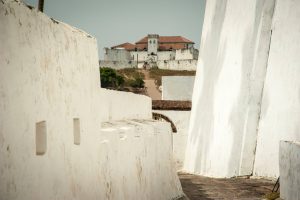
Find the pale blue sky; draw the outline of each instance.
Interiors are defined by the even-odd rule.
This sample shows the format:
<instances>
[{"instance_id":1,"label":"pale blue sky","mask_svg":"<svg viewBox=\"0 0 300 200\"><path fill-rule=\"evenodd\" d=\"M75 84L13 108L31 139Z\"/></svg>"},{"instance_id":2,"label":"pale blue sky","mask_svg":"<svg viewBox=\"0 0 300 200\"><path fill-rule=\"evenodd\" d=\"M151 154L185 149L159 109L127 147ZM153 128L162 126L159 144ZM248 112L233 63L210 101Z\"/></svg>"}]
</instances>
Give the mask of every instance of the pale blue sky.
<instances>
[{"instance_id":1,"label":"pale blue sky","mask_svg":"<svg viewBox=\"0 0 300 200\"><path fill-rule=\"evenodd\" d=\"M134 43L149 33L155 33L163 36L172 35L181 35L195 42L198 49L201 36L205 4L205 0L84 0L45 0L44 12L48 15L60 21L62 21L85 31L97 38L100 59L103 57L103 47L109 47L126 42ZM23 0L28 4L35 6L37 5L37 0Z\"/></svg>"}]
</instances>

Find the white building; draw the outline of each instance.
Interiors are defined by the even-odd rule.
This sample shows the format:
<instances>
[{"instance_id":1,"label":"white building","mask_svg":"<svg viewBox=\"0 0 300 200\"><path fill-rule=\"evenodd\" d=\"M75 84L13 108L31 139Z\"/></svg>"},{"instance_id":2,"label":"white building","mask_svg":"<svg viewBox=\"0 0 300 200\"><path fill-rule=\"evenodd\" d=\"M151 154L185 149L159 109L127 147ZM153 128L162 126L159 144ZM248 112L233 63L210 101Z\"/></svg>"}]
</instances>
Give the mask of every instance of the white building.
<instances>
[{"instance_id":1,"label":"white building","mask_svg":"<svg viewBox=\"0 0 300 200\"><path fill-rule=\"evenodd\" d=\"M161 69L186 70L196 70L196 66L198 57L198 50L194 48L194 42L185 38L181 36L160 36L156 34L149 34L149 35L136 42L135 44L128 43L124 43L110 48L105 48L104 61L100 61L100 67L125 68L135 67L142 68L146 68L157 67Z\"/></svg>"}]
</instances>

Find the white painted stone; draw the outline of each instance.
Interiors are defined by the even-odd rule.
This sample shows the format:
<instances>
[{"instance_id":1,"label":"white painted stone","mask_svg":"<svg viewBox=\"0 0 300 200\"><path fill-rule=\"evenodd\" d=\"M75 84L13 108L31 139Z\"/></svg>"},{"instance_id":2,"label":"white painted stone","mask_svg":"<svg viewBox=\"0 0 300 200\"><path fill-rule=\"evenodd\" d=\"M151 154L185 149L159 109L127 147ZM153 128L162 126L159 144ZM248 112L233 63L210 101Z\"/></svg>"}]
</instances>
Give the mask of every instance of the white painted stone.
<instances>
[{"instance_id":1,"label":"white painted stone","mask_svg":"<svg viewBox=\"0 0 300 200\"><path fill-rule=\"evenodd\" d=\"M172 60L168 61L159 61L157 62L157 66L159 69L172 70L179 70L196 71L197 69L197 60Z\"/></svg>"},{"instance_id":2,"label":"white painted stone","mask_svg":"<svg viewBox=\"0 0 300 200\"><path fill-rule=\"evenodd\" d=\"M100 89L100 83L96 40L89 35L66 24L52 20L42 13L28 8L22 2L11 0L1 0L0 5L0 136L0 199L23 200L46 199L44 200L64 199L172 199L182 195L181 187L173 165L171 156L172 150L170 124L143 120L151 118L151 99L147 97L128 93ZM36 140L36 123L45 122L46 128L46 138ZM41 155L36 155L36 144L41 140L46 145ZM74 144L74 118L80 120L80 126L76 124L76 144ZM100 126L103 121L110 121L111 125L107 123ZM127 121L127 119L140 119L140 121ZM111 122L116 120L122 120L122 122ZM80 132L80 143L77 137Z\"/></svg>"},{"instance_id":3,"label":"white painted stone","mask_svg":"<svg viewBox=\"0 0 300 200\"><path fill-rule=\"evenodd\" d=\"M162 100L177 100L182 101L187 100L191 101L192 97L195 76L163 76L162 79Z\"/></svg>"},{"instance_id":4,"label":"white painted stone","mask_svg":"<svg viewBox=\"0 0 300 200\"><path fill-rule=\"evenodd\" d=\"M280 197L285 200L299 200L300 198L300 147L300 143L298 142L281 141L280 144L279 158L280 176Z\"/></svg>"},{"instance_id":5,"label":"white painted stone","mask_svg":"<svg viewBox=\"0 0 300 200\"><path fill-rule=\"evenodd\" d=\"M273 20L272 35L267 73L262 101L262 106L258 134L258 139L254 171L254 175L262 176L275 177L279 176L278 158L279 140L300 141L300 98L299 94L300 88L300 58L299 54L300 50L300 1L290 0L284 1L277 1Z\"/></svg>"},{"instance_id":6,"label":"white painted stone","mask_svg":"<svg viewBox=\"0 0 300 200\"><path fill-rule=\"evenodd\" d=\"M184 169L189 172L215 177L229 177L241 175L248 175L252 173L256 143L257 126L259 117L261 96L266 70L270 38L270 32L275 0L229 0L225 1L211 0L206 3L205 17L196 77L193 95L193 103Z\"/></svg>"},{"instance_id":7,"label":"white painted stone","mask_svg":"<svg viewBox=\"0 0 300 200\"><path fill-rule=\"evenodd\" d=\"M153 111L164 115L168 117L174 124L176 126L177 132L172 134L173 138L173 154L174 160L176 163L177 170L181 170L182 169L185 155L186 146L188 131L190 116L191 111L184 111L164 110L157 110Z\"/></svg>"}]
</instances>

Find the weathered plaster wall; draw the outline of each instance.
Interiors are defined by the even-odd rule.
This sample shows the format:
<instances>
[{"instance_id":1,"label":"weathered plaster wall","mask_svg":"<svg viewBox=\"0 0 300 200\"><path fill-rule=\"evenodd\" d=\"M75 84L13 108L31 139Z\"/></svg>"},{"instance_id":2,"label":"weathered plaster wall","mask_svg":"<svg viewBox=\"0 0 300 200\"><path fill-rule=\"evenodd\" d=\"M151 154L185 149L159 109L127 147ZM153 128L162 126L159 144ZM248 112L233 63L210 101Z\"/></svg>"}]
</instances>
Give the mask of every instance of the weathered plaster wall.
<instances>
[{"instance_id":1,"label":"weathered plaster wall","mask_svg":"<svg viewBox=\"0 0 300 200\"><path fill-rule=\"evenodd\" d=\"M187 100L191 100L192 98L193 89L194 85L194 81L195 77L193 76L163 76L162 79L162 100L180 100L182 101Z\"/></svg>"},{"instance_id":2,"label":"weathered plaster wall","mask_svg":"<svg viewBox=\"0 0 300 200\"><path fill-rule=\"evenodd\" d=\"M189 122L190 118L190 111L184 111L164 110L155 110L155 112L160 113L168 117L175 124L177 131L177 133L173 133L172 135L173 139L173 153L174 161L176 162L176 166L178 170L182 170L185 154L186 146L188 131Z\"/></svg>"},{"instance_id":3,"label":"weathered plaster wall","mask_svg":"<svg viewBox=\"0 0 300 200\"><path fill-rule=\"evenodd\" d=\"M99 66L102 67L107 67L115 69L133 68L137 68L137 62L135 61L108 61L100 60L99 62Z\"/></svg>"},{"instance_id":4,"label":"weathered plaster wall","mask_svg":"<svg viewBox=\"0 0 300 200\"><path fill-rule=\"evenodd\" d=\"M256 143L257 127L260 111L260 103L267 63L271 31L271 26L275 0L247 0L243 1L235 0L227 0L223 1L211 0L206 3L205 17L196 77L193 95L193 103L184 169L190 172L212 177L230 177L240 175L252 175Z\"/></svg>"},{"instance_id":5,"label":"weathered plaster wall","mask_svg":"<svg viewBox=\"0 0 300 200\"><path fill-rule=\"evenodd\" d=\"M175 55L175 60L190 60L194 59L193 56L193 49L178 49L180 50L176 50Z\"/></svg>"},{"instance_id":6,"label":"weathered plaster wall","mask_svg":"<svg viewBox=\"0 0 300 200\"><path fill-rule=\"evenodd\" d=\"M299 161L300 153L300 143L298 142L281 141L280 144L279 158L280 178L280 197L285 200L299 200L300 198L300 189L299 191L300 185L300 159Z\"/></svg>"},{"instance_id":7,"label":"weathered plaster wall","mask_svg":"<svg viewBox=\"0 0 300 200\"><path fill-rule=\"evenodd\" d=\"M148 57L148 52L146 51L131 51L130 53L132 58L134 58L134 61L142 62L147 61Z\"/></svg>"},{"instance_id":8,"label":"weathered plaster wall","mask_svg":"<svg viewBox=\"0 0 300 200\"><path fill-rule=\"evenodd\" d=\"M300 88L300 58L299 54L300 50L300 26L299 22L300 16L300 1L290 0L284 1L277 1L273 20L272 35L267 72L264 88L258 134L258 139L255 163L254 170L254 174L260 176L267 176L274 177L279 175L278 158L279 140L300 141L300 98L299 94Z\"/></svg>"},{"instance_id":9,"label":"weathered plaster wall","mask_svg":"<svg viewBox=\"0 0 300 200\"><path fill-rule=\"evenodd\" d=\"M174 60L175 58L175 51L159 51L158 53L157 51L158 60L162 61L167 60Z\"/></svg>"},{"instance_id":10,"label":"weathered plaster wall","mask_svg":"<svg viewBox=\"0 0 300 200\"><path fill-rule=\"evenodd\" d=\"M0 5L0 150L0 199L18 199L22 200L45 199L149 199L171 199L182 195L181 187L173 167L171 157L171 136L169 124L145 120L151 118L151 101L149 97L100 89L99 69L96 40L88 34L62 23L49 19L46 15L28 8L19 1L1 0ZM139 121L127 120L129 119L140 119ZM123 120L117 123L113 120ZM36 145L40 151L36 152Z\"/></svg>"},{"instance_id":11,"label":"weathered plaster wall","mask_svg":"<svg viewBox=\"0 0 300 200\"><path fill-rule=\"evenodd\" d=\"M159 61L158 60L157 65L159 69L178 70L182 70L195 71L197 68L197 60L171 60L167 61Z\"/></svg>"},{"instance_id":12,"label":"weathered plaster wall","mask_svg":"<svg viewBox=\"0 0 300 200\"><path fill-rule=\"evenodd\" d=\"M130 52L124 49L111 49L107 48L105 49L104 60L107 61L119 61L124 62L132 60L132 56L131 56Z\"/></svg>"}]
</instances>

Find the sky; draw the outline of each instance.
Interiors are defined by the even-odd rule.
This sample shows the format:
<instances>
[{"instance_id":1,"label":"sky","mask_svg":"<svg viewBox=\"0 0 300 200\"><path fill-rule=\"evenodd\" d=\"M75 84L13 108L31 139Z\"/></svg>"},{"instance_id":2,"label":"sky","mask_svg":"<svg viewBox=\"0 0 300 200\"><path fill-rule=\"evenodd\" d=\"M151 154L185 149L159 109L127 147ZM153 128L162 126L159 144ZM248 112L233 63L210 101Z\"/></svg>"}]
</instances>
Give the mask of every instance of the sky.
<instances>
[{"instance_id":1,"label":"sky","mask_svg":"<svg viewBox=\"0 0 300 200\"><path fill-rule=\"evenodd\" d=\"M48 16L83 30L93 36L97 39L100 59L103 59L104 47L109 47L127 42L134 43L148 34L158 34L162 36L182 36L195 42L196 48L199 48L205 8L205 0L84 0L45 0L44 11ZM37 7L38 0L22 0L28 4Z\"/></svg>"}]
</instances>

